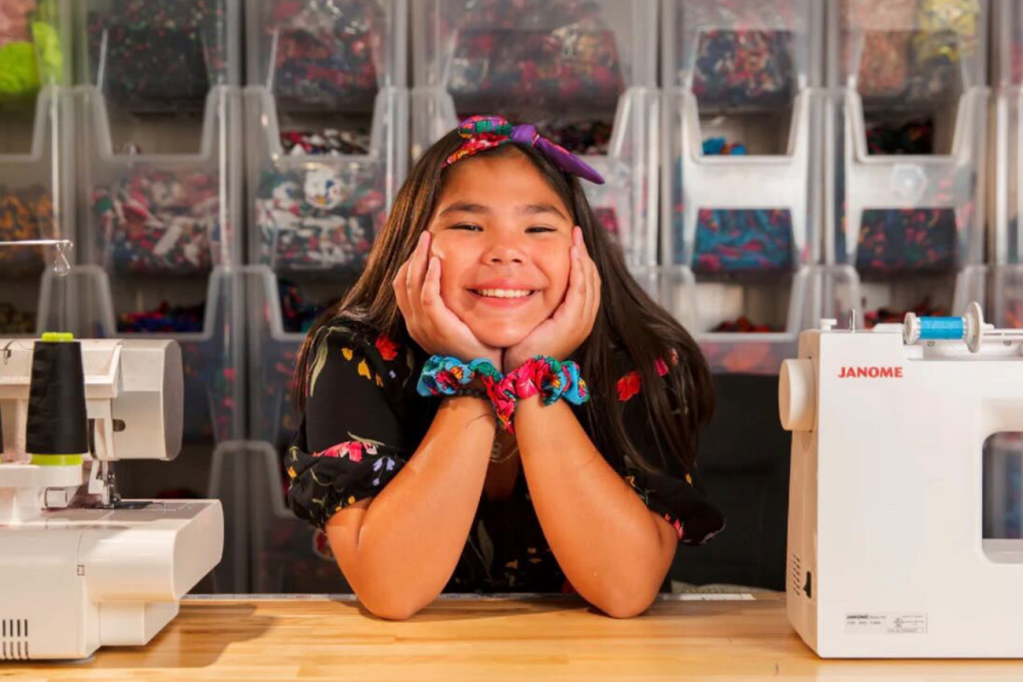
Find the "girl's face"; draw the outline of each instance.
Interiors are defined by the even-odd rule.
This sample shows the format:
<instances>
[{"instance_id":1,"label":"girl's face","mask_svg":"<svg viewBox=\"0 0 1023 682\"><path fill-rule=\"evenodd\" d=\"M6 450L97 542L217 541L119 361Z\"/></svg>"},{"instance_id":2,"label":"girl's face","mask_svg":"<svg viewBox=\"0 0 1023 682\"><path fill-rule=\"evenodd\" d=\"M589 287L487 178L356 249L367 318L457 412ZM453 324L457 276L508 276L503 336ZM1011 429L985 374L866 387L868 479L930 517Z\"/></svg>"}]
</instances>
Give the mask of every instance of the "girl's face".
<instances>
[{"instance_id":1,"label":"girl's face","mask_svg":"<svg viewBox=\"0 0 1023 682\"><path fill-rule=\"evenodd\" d=\"M446 305L470 328L480 342L495 348L513 347L553 314L564 298L568 286L573 225L568 208L523 153L483 155L462 160L447 169L448 176L427 229L432 235L431 253L441 260L441 295Z\"/></svg>"}]
</instances>

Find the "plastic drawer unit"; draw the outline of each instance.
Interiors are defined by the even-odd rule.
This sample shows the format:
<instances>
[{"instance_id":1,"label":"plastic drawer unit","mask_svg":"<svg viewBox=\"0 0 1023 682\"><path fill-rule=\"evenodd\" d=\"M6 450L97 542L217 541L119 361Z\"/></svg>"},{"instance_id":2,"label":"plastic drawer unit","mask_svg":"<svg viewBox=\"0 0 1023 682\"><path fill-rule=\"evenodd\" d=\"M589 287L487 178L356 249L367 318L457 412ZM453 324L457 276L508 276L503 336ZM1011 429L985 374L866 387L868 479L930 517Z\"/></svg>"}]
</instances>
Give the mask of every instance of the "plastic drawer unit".
<instances>
[{"instance_id":1,"label":"plastic drawer unit","mask_svg":"<svg viewBox=\"0 0 1023 682\"><path fill-rule=\"evenodd\" d=\"M909 309L922 314L958 314L973 297L983 301L983 273L986 182L986 138L989 91L986 85L988 3L983 0L956 2L949 0L832 0L828 3L829 89L825 117L825 262L847 267L855 289L851 298L864 326L900 320Z\"/></svg>"},{"instance_id":2,"label":"plastic drawer unit","mask_svg":"<svg viewBox=\"0 0 1023 682\"><path fill-rule=\"evenodd\" d=\"M662 166L661 294L663 303L695 334L714 371L775 374L784 358L794 354L799 331L803 329L813 301L813 266L820 260L819 177L821 106L820 75L823 16L820 3L810 0L782 0L711 3L694 0L664 0L662 18L663 137Z\"/></svg>"}]
</instances>

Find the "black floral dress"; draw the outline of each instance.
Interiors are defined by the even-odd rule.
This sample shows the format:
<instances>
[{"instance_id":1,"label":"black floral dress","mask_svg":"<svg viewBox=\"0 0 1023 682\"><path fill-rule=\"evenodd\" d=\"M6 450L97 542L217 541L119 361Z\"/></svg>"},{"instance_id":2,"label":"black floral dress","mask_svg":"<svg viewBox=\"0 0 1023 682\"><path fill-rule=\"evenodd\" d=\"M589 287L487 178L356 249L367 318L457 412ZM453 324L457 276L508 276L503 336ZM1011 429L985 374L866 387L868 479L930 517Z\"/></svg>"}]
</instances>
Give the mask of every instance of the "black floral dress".
<instances>
[{"instance_id":1,"label":"black floral dress","mask_svg":"<svg viewBox=\"0 0 1023 682\"><path fill-rule=\"evenodd\" d=\"M395 341L362 324L336 318L320 329L313 345L305 412L296 439L286 455L285 467L290 480L288 502L294 513L322 530L333 514L356 501L379 493L412 456L430 426L440 404L440 398L417 395L418 375L429 355L411 340ZM444 592L481 593L506 592L574 592L544 538L521 467L511 496L495 501L482 494L464 551ZM683 544L703 544L724 527L724 516L704 498L694 471L656 475L632 465L627 456L619 456L613 444L598 442L588 425L582 407L571 406L600 452L634 489L647 506L671 522ZM641 388L637 371L622 372L615 398L626 403L623 415L629 439L640 452L656 446L643 400L634 400ZM670 591L670 581L666 578L661 591Z\"/></svg>"}]
</instances>

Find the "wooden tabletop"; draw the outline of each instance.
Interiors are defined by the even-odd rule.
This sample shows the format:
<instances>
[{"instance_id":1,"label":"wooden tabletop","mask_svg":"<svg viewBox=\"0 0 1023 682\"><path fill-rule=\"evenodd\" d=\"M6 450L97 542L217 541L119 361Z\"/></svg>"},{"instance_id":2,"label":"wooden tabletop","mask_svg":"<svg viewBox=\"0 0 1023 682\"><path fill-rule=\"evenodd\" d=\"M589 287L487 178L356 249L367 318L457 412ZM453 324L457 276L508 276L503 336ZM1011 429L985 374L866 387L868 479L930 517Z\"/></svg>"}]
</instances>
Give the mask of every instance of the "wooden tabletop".
<instances>
[{"instance_id":1,"label":"wooden tabletop","mask_svg":"<svg viewBox=\"0 0 1023 682\"><path fill-rule=\"evenodd\" d=\"M0 664L0 679L71 680L235 680L280 682L286 680L414 680L452 682L642 680L755 680L764 678L842 680L1023 680L1023 661L879 661L821 660L799 640L786 621L783 594L759 593L745 599L698 601L693 595L665 595L643 616L621 621L606 617L574 597L488 598L443 597L408 621L392 622L373 617L352 598L262 599L258 598L186 600L178 617L146 647L101 649L91 660L71 664Z\"/></svg>"}]
</instances>

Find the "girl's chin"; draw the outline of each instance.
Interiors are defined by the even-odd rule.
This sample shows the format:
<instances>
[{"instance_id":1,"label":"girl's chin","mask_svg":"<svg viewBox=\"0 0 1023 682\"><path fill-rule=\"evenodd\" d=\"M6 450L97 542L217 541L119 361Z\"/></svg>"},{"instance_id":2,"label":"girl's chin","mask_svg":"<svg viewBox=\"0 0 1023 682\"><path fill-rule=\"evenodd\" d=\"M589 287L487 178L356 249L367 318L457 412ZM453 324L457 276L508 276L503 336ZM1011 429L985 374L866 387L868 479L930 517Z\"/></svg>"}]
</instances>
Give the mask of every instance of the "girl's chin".
<instances>
[{"instance_id":1,"label":"girl's chin","mask_svg":"<svg viewBox=\"0 0 1023 682\"><path fill-rule=\"evenodd\" d=\"M471 323L468 325L473 333L480 342L492 348L508 348L516 345L526 338L535 326L527 324L510 324L504 325L491 321L481 322L475 324Z\"/></svg>"},{"instance_id":2,"label":"girl's chin","mask_svg":"<svg viewBox=\"0 0 1023 682\"><path fill-rule=\"evenodd\" d=\"M551 314L539 315L534 311L516 311L512 309L501 315L486 314L481 315L474 311L464 311L456 314L463 319L476 338L482 343L492 348L509 348L515 346L529 336L534 329Z\"/></svg>"},{"instance_id":3,"label":"girl's chin","mask_svg":"<svg viewBox=\"0 0 1023 682\"><path fill-rule=\"evenodd\" d=\"M528 333L499 333L478 331L476 334L477 339L482 343L492 348L509 348L515 346L528 336Z\"/></svg>"}]
</instances>

